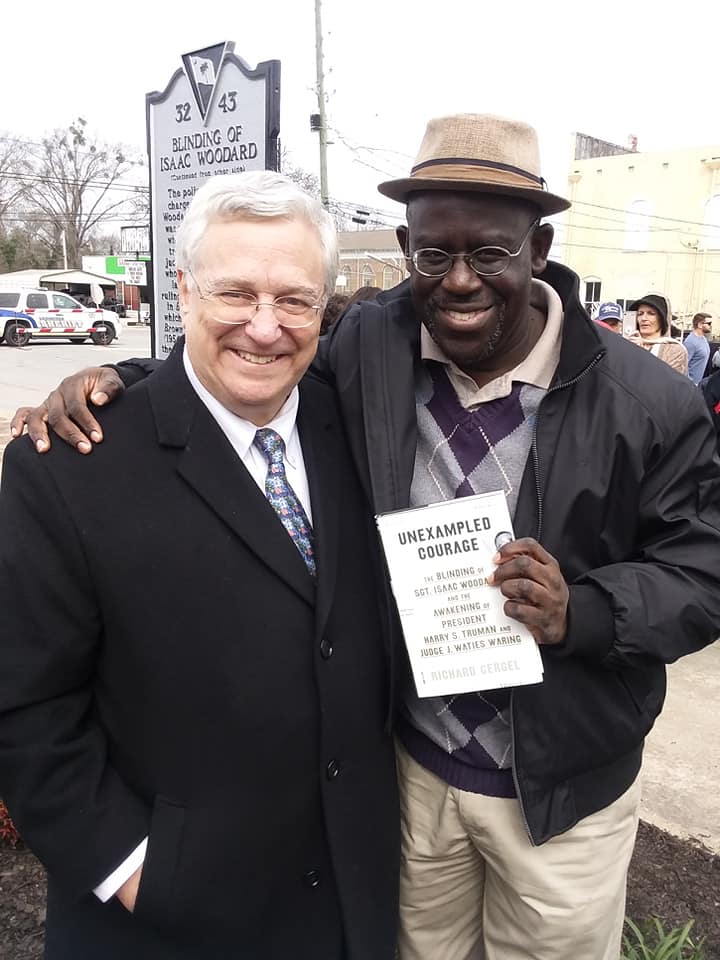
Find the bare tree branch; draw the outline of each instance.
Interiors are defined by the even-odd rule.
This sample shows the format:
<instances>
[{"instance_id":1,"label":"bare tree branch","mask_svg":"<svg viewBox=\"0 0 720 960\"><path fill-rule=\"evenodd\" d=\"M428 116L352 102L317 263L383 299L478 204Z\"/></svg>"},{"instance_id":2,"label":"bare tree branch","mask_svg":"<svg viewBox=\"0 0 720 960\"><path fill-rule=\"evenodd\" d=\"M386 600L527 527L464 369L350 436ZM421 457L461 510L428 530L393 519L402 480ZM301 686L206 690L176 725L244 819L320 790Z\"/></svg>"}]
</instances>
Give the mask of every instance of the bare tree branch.
<instances>
[{"instance_id":1,"label":"bare tree branch","mask_svg":"<svg viewBox=\"0 0 720 960\"><path fill-rule=\"evenodd\" d=\"M82 252L89 247L94 230L126 211L129 219L134 219L134 186L121 184L122 178L142 162L128 158L121 145L109 145L94 140L87 135L85 119L79 117L64 130L59 129L27 152L22 168L24 175L24 210L29 220L47 222L38 224L38 237L51 248L56 248L64 232L69 266L80 266Z\"/></svg>"}]
</instances>

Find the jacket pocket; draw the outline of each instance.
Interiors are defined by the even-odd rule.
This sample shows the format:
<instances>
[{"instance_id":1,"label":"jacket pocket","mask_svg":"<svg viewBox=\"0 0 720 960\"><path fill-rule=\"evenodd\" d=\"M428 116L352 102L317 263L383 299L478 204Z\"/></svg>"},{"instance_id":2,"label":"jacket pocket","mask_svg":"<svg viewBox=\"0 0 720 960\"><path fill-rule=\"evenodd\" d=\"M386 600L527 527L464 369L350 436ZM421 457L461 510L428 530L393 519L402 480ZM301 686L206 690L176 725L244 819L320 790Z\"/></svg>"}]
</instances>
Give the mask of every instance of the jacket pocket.
<instances>
[{"instance_id":1,"label":"jacket pocket","mask_svg":"<svg viewBox=\"0 0 720 960\"><path fill-rule=\"evenodd\" d=\"M166 927L174 922L175 908L174 888L176 871L180 855L185 815L185 807L158 794L154 803L146 856L144 861L134 913L137 918L154 926Z\"/></svg>"},{"instance_id":2,"label":"jacket pocket","mask_svg":"<svg viewBox=\"0 0 720 960\"><path fill-rule=\"evenodd\" d=\"M646 717L651 726L661 710L665 693L665 670L664 665L658 663L641 670L631 670L617 671L616 675L620 684L629 696L638 714Z\"/></svg>"}]
</instances>

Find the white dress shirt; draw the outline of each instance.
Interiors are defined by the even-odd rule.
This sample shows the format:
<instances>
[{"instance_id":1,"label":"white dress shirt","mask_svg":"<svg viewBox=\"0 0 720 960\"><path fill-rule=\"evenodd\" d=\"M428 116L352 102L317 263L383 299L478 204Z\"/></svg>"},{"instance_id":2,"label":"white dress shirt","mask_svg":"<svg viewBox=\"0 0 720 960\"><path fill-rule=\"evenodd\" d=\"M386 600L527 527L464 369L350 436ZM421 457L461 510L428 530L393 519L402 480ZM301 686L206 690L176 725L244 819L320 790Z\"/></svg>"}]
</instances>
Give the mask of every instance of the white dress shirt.
<instances>
[{"instance_id":1,"label":"white dress shirt","mask_svg":"<svg viewBox=\"0 0 720 960\"><path fill-rule=\"evenodd\" d=\"M241 418L224 407L200 382L191 364L186 347L183 354L183 362L186 374L193 388L218 424L243 464L264 494L268 463L264 455L253 443L258 426ZM275 430L282 438L285 445L284 462L287 478L312 524L312 515L309 488L296 420L299 403L299 389L295 386L275 418L263 426ZM120 865L93 891L102 902L107 902L144 862L148 841L147 836Z\"/></svg>"}]
</instances>

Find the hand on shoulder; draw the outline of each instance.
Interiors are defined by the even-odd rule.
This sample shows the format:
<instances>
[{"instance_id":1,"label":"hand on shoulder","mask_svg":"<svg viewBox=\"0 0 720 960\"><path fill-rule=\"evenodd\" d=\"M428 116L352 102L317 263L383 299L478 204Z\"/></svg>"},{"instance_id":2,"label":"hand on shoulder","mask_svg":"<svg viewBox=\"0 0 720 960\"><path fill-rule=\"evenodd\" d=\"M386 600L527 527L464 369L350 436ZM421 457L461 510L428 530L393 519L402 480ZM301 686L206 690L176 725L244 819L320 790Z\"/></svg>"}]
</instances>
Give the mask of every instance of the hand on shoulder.
<instances>
[{"instance_id":1,"label":"hand on shoulder","mask_svg":"<svg viewBox=\"0 0 720 960\"><path fill-rule=\"evenodd\" d=\"M18 408L12 419L10 428L12 437L17 438L27 431L39 453L46 453L51 447L49 432L50 426L60 438L83 454L90 454L93 444L102 442L102 429L90 411L89 405L102 406L113 401L124 391L125 387L118 373L111 367L89 367L64 379L38 407L25 406Z\"/></svg>"}]
</instances>

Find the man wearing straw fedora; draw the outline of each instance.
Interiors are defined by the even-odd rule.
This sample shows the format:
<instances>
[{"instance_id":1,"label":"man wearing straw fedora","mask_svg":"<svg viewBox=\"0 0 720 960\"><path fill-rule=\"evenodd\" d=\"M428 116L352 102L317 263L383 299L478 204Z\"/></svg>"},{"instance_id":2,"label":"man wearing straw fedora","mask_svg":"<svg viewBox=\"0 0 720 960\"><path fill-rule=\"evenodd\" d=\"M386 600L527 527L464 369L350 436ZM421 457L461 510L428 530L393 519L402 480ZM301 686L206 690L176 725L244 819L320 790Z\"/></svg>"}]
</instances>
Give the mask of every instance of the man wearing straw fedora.
<instances>
[{"instance_id":1,"label":"man wearing straw fedora","mask_svg":"<svg viewBox=\"0 0 720 960\"><path fill-rule=\"evenodd\" d=\"M430 121L410 177L380 184L381 193L407 205L407 224L397 230L411 276L396 288L349 311L321 344L315 366L336 386L350 444L373 509L379 513L501 489L507 497L517 539L500 547L495 582L504 595L506 614L527 625L540 647L545 670L542 684L421 700L408 676L399 680L398 763L402 797L401 958L405 960L616 960L624 915L626 875L637 825L643 741L663 707L666 664L713 641L720 623L720 481L712 428L701 397L688 380L592 322L578 299L578 277L548 258L554 229L540 218L568 209L567 201L549 192L541 175L536 134L528 125L488 115L455 115ZM112 398L122 388L117 372L94 369L72 377L36 411L20 410L12 424L47 445L46 418L63 438L87 452L96 423L84 399L98 390ZM151 361L132 361L120 371L127 384L152 371Z\"/></svg>"}]
</instances>

